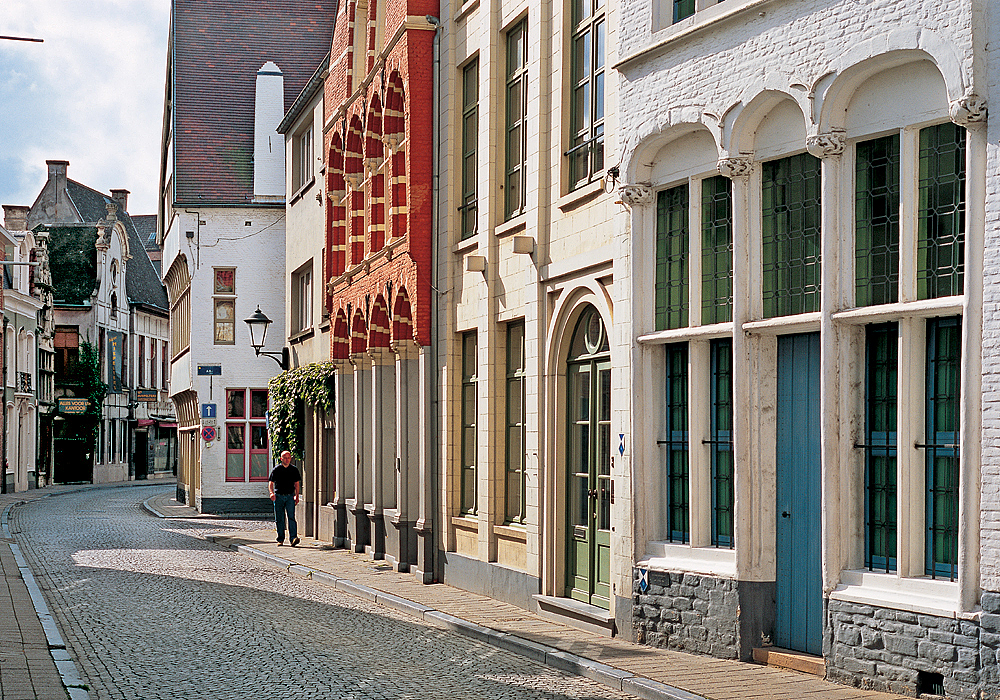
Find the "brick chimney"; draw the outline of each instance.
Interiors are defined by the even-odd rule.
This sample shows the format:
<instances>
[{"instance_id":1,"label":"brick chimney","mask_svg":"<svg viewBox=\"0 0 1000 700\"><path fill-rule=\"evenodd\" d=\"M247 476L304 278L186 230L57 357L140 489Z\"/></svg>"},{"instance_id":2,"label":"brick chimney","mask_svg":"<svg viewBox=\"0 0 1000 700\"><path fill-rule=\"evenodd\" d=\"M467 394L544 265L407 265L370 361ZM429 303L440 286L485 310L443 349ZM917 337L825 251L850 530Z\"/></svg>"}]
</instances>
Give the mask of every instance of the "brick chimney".
<instances>
[{"instance_id":1,"label":"brick chimney","mask_svg":"<svg viewBox=\"0 0 1000 700\"><path fill-rule=\"evenodd\" d=\"M27 229L27 220L30 207L21 205L3 205L5 227L9 231L23 231Z\"/></svg>"},{"instance_id":2,"label":"brick chimney","mask_svg":"<svg viewBox=\"0 0 1000 700\"><path fill-rule=\"evenodd\" d=\"M48 167L48 178L55 186L57 192L65 191L67 184L67 169L70 162L63 160L47 160L46 163Z\"/></svg>"},{"instance_id":3,"label":"brick chimney","mask_svg":"<svg viewBox=\"0 0 1000 700\"><path fill-rule=\"evenodd\" d=\"M111 197L118 205L118 211L127 212L127 203L130 192L126 189L111 189Z\"/></svg>"}]
</instances>

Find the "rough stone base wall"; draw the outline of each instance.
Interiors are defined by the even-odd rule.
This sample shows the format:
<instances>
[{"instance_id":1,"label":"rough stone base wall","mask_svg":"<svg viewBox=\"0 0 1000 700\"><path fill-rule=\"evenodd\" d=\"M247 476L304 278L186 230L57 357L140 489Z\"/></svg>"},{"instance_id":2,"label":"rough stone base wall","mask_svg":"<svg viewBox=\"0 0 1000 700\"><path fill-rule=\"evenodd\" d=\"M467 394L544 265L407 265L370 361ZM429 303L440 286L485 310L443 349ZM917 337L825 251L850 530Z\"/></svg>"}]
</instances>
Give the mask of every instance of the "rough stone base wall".
<instances>
[{"instance_id":1,"label":"rough stone base wall","mask_svg":"<svg viewBox=\"0 0 1000 700\"><path fill-rule=\"evenodd\" d=\"M994 627L1000 633L1000 614L983 614L980 619L955 619L830 600L828 606L826 669L829 680L867 689L915 696L917 692L920 672L942 675L946 697L965 700L1000 698L1000 689L994 683L984 682L990 674L996 679L997 649L1000 645L1000 634L986 630ZM1000 613L1000 596L988 594L990 602Z\"/></svg>"},{"instance_id":2,"label":"rough stone base wall","mask_svg":"<svg viewBox=\"0 0 1000 700\"><path fill-rule=\"evenodd\" d=\"M648 586L645 591L640 590L640 569L633 569L633 631L637 642L651 646L732 659L740 658L740 651L738 641L738 616L739 602L735 581L687 573L648 571Z\"/></svg>"}]
</instances>

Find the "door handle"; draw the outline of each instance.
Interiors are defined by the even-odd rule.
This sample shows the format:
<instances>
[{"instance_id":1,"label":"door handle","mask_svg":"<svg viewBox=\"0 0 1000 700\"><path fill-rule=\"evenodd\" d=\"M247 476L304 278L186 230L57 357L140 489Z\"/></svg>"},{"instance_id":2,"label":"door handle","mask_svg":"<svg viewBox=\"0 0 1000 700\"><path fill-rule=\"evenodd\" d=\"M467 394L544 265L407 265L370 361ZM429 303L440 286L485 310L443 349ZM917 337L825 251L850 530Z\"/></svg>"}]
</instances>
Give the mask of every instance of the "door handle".
<instances>
[{"instance_id":1,"label":"door handle","mask_svg":"<svg viewBox=\"0 0 1000 700\"><path fill-rule=\"evenodd\" d=\"M790 513L788 511L784 511L781 513L781 517L785 518L789 518L790 517Z\"/></svg>"},{"instance_id":2,"label":"door handle","mask_svg":"<svg viewBox=\"0 0 1000 700\"><path fill-rule=\"evenodd\" d=\"M597 489L589 489L588 492L589 497L594 498L596 498L598 494Z\"/></svg>"}]
</instances>

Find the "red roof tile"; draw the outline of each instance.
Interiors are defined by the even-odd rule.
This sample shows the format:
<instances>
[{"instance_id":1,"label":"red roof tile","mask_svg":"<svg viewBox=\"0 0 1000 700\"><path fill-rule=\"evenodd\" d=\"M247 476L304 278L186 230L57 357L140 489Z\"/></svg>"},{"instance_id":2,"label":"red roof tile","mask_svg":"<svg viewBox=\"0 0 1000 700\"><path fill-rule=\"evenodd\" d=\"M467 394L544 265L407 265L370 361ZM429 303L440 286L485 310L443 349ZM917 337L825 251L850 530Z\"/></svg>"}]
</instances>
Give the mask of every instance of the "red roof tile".
<instances>
[{"instance_id":1,"label":"red roof tile","mask_svg":"<svg viewBox=\"0 0 1000 700\"><path fill-rule=\"evenodd\" d=\"M268 60L277 64L283 73L286 112L330 49L337 0L314 0L308 3L289 0L174 0L172 26L173 131L175 160L174 179L174 202L186 204L249 204L253 196L253 140L256 73Z\"/></svg>"}]
</instances>

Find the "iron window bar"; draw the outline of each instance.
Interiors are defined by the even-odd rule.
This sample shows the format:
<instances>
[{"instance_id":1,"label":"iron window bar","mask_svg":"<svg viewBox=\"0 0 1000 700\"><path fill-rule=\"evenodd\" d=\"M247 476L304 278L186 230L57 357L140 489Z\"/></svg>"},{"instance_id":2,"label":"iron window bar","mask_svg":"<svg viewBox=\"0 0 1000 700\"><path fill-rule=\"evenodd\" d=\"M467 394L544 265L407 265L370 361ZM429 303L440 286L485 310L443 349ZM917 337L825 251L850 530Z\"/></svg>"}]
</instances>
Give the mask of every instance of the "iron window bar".
<instances>
[{"instance_id":1,"label":"iron window bar","mask_svg":"<svg viewBox=\"0 0 1000 700\"><path fill-rule=\"evenodd\" d=\"M915 443L913 447L920 449L959 449L960 445L956 443L954 444L925 444Z\"/></svg>"},{"instance_id":2,"label":"iron window bar","mask_svg":"<svg viewBox=\"0 0 1000 700\"><path fill-rule=\"evenodd\" d=\"M733 440L702 440L702 445L729 445L729 446L733 445Z\"/></svg>"},{"instance_id":3,"label":"iron window bar","mask_svg":"<svg viewBox=\"0 0 1000 700\"><path fill-rule=\"evenodd\" d=\"M604 133L596 135L577 145L564 152L564 156L570 156L585 148L592 147L597 141L603 142L604 138Z\"/></svg>"}]
</instances>

